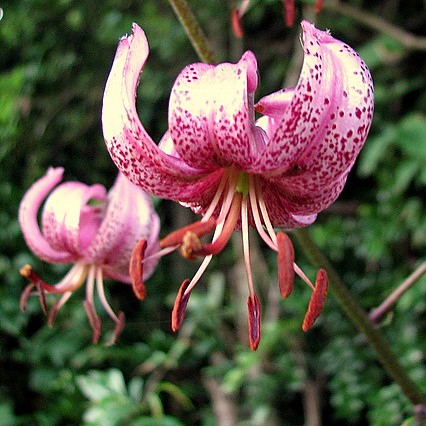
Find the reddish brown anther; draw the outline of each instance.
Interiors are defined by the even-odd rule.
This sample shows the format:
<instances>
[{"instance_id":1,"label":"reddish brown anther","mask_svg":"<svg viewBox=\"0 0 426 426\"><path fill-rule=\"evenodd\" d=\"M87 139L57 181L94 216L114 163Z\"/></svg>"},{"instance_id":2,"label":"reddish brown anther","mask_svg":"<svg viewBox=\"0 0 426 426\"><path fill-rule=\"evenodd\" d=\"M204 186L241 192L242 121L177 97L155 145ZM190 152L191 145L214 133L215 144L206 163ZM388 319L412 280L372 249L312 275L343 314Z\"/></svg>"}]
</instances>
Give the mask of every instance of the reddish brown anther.
<instances>
[{"instance_id":1,"label":"reddish brown anther","mask_svg":"<svg viewBox=\"0 0 426 426\"><path fill-rule=\"evenodd\" d=\"M259 344L261 331L260 330L260 303L258 298L256 294L251 294L248 298L247 304L248 312L248 320L249 336L250 346L253 351L256 350Z\"/></svg>"},{"instance_id":2,"label":"reddish brown anther","mask_svg":"<svg viewBox=\"0 0 426 426\"><path fill-rule=\"evenodd\" d=\"M238 38L242 38L244 34L241 22L241 17L238 8L234 8L231 15L231 27L235 36Z\"/></svg>"},{"instance_id":3,"label":"reddish brown anther","mask_svg":"<svg viewBox=\"0 0 426 426\"><path fill-rule=\"evenodd\" d=\"M314 7L314 11L315 13L319 13L322 9L324 2L324 0L316 0L315 3Z\"/></svg>"},{"instance_id":4,"label":"reddish brown anther","mask_svg":"<svg viewBox=\"0 0 426 426\"><path fill-rule=\"evenodd\" d=\"M93 343L98 343L101 333L101 322L95 310L93 303L87 300L86 299L83 303L84 308L90 324L93 330L93 335L92 339Z\"/></svg>"},{"instance_id":5,"label":"reddish brown anther","mask_svg":"<svg viewBox=\"0 0 426 426\"><path fill-rule=\"evenodd\" d=\"M293 26L294 22L295 14L295 9L294 0L283 0L285 19L286 26L289 27Z\"/></svg>"},{"instance_id":6,"label":"reddish brown anther","mask_svg":"<svg viewBox=\"0 0 426 426\"><path fill-rule=\"evenodd\" d=\"M178 246L181 244L184 237L187 232L192 232L199 237L201 237L208 234L214 230L216 226L216 221L214 218L210 218L210 219L204 222L202 221L198 221L189 225L183 227L171 233L164 238L160 242L160 248L164 248L169 247Z\"/></svg>"},{"instance_id":7,"label":"reddish brown anther","mask_svg":"<svg viewBox=\"0 0 426 426\"><path fill-rule=\"evenodd\" d=\"M182 283L175 301L172 313L171 324L171 329L175 332L179 329L183 321L186 307L190 296L190 293L185 294L186 288L187 290L189 283L190 285L190 280L186 279Z\"/></svg>"},{"instance_id":8,"label":"reddish brown anther","mask_svg":"<svg viewBox=\"0 0 426 426\"><path fill-rule=\"evenodd\" d=\"M139 300L145 299L146 294L146 288L144 284L143 277L143 261L147 245L146 239L141 239L136 245L133 249L132 254L129 265L129 273L131 280L134 293Z\"/></svg>"},{"instance_id":9,"label":"reddish brown anther","mask_svg":"<svg viewBox=\"0 0 426 426\"><path fill-rule=\"evenodd\" d=\"M303 331L308 331L312 327L314 323L321 313L323 309L325 302L328 289L328 275L324 269L320 269L317 274L315 285L315 288L312 294L309 302L308 309L303 322L302 327Z\"/></svg>"},{"instance_id":10,"label":"reddish brown anther","mask_svg":"<svg viewBox=\"0 0 426 426\"><path fill-rule=\"evenodd\" d=\"M291 293L293 288L294 278L294 250L293 245L288 235L280 231L277 235L278 257L278 279L280 292L283 298L288 297Z\"/></svg>"}]
</instances>

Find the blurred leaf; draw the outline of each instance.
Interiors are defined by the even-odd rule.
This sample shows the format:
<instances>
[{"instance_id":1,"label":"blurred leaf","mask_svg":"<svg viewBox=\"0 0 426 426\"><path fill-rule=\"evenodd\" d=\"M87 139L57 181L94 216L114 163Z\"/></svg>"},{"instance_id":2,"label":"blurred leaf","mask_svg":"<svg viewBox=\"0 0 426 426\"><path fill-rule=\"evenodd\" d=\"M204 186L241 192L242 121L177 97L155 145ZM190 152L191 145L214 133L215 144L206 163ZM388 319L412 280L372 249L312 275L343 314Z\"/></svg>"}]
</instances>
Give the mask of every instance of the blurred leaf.
<instances>
[{"instance_id":1,"label":"blurred leaf","mask_svg":"<svg viewBox=\"0 0 426 426\"><path fill-rule=\"evenodd\" d=\"M426 117L418 113L413 113L405 116L398 125L396 129L397 142L402 152L409 156L417 162L422 161L423 166L426 159Z\"/></svg>"},{"instance_id":2,"label":"blurred leaf","mask_svg":"<svg viewBox=\"0 0 426 426\"><path fill-rule=\"evenodd\" d=\"M186 424L181 422L175 418L170 416L164 416L159 419L157 419L149 417L139 417L138 419L134 420L129 423L129 426L183 426Z\"/></svg>"}]
</instances>

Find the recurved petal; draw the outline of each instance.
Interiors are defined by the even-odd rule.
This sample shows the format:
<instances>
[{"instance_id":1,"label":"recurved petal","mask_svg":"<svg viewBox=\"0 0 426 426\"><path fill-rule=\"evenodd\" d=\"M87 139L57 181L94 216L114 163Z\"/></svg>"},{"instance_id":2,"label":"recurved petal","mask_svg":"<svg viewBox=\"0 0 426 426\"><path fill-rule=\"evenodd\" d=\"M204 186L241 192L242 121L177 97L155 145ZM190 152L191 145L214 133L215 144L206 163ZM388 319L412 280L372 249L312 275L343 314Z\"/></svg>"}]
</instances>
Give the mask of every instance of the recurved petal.
<instances>
[{"instance_id":1,"label":"recurved petal","mask_svg":"<svg viewBox=\"0 0 426 426\"><path fill-rule=\"evenodd\" d=\"M66 263L73 260L74 256L67 251L53 249L41 231L37 219L37 213L42 203L48 194L62 179L64 168L49 168L46 174L31 186L24 196L20 204L19 211L19 221L26 243L33 253L41 259L48 262Z\"/></svg>"},{"instance_id":2,"label":"recurved petal","mask_svg":"<svg viewBox=\"0 0 426 426\"><path fill-rule=\"evenodd\" d=\"M102 222L97 233L85 255L86 261L93 263L102 263L105 267L105 272L111 277L121 281L130 282L128 269L131 255L133 248L141 238L145 239L148 243L145 257L157 250L157 242L160 224L158 216L155 211L148 195L142 190L127 179L123 174L119 173L114 185L109 192L107 208ZM144 279L148 278L156 265L156 259L144 263Z\"/></svg>"},{"instance_id":3,"label":"recurved petal","mask_svg":"<svg viewBox=\"0 0 426 426\"><path fill-rule=\"evenodd\" d=\"M142 125L136 111L135 100L139 77L148 55L149 49L146 37L142 29L137 25L133 23L133 34L120 40L112 68L107 81L103 100L102 119L103 131L106 144L112 158L120 170L132 181L145 190L163 198L176 200L195 201L205 189L212 184L210 177L196 169L189 167L178 157L164 152L155 144Z\"/></svg>"},{"instance_id":4,"label":"recurved petal","mask_svg":"<svg viewBox=\"0 0 426 426\"><path fill-rule=\"evenodd\" d=\"M187 66L179 75L172 89L169 106L169 130L177 151L182 159L188 164L199 169L211 171L218 167L227 166L234 163L244 170L248 171L264 147L263 140L258 137L254 124L253 93L257 86L257 66L254 54L248 50L237 64L224 63L214 66L201 63L197 63Z\"/></svg>"},{"instance_id":5,"label":"recurved petal","mask_svg":"<svg viewBox=\"0 0 426 426\"><path fill-rule=\"evenodd\" d=\"M104 187L98 184L89 186L79 182L65 182L57 187L48 197L44 206L42 216L42 227L43 233L51 246L58 250L66 251L74 255L76 259L82 257L85 249L94 236L101 221L103 205L106 199L106 191ZM89 201L93 201L95 205L89 205Z\"/></svg>"},{"instance_id":6,"label":"recurved petal","mask_svg":"<svg viewBox=\"0 0 426 426\"><path fill-rule=\"evenodd\" d=\"M353 164L365 140L371 123L373 110L373 86L369 70L357 53L344 43L333 38L329 33L315 29L313 25L305 21L302 24L304 35L304 62L300 78L291 101L273 138L262 156L262 163L270 175L279 175L295 169L303 169L308 171L318 187L348 171Z\"/></svg>"}]
</instances>

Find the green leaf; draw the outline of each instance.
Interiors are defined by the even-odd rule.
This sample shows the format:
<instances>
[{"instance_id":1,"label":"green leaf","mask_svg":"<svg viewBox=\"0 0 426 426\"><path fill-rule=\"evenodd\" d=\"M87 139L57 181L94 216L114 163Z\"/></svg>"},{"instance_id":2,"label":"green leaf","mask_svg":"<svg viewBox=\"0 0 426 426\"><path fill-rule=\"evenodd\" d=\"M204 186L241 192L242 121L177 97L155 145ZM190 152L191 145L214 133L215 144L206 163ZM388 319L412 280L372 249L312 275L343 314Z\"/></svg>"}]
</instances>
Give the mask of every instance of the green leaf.
<instances>
[{"instance_id":1,"label":"green leaf","mask_svg":"<svg viewBox=\"0 0 426 426\"><path fill-rule=\"evenodd\" d=\"M411 113L403 118L397 126L396 130L396 140L397 144L403 153L418 161L417 162L426 160L426 117L419 113Z\"/></svg>"},{"instance_id":2,"label":"green leaf","mask_svg":"<svg viewBox=\"0 0 426 426\"><path fill-rule=\"evenodd\" d=\"M159 419L154 418L146 416L144 416L130 422L128 426L184 426L184 424L182 423L177 419L173 417L169 416L164 416Z\"/></svg>"}]
</instances>

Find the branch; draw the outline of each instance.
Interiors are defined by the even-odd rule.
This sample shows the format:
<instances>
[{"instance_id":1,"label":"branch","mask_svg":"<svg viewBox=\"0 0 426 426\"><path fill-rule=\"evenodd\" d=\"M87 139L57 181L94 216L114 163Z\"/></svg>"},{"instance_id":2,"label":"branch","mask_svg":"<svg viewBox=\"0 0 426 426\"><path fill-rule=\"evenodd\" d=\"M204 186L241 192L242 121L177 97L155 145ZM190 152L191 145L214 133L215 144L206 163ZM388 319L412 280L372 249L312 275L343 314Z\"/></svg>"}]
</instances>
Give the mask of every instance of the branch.
<instances>
[{"instance_id":1,"label":"branch","mask_svg":"<svg viewBox=\"0 0 426 426\"><path fill-rule=\"evenodd\" d=\"M398 300L411 286L415 284L420 277L426 272L426 260L398 287L394 291L380 306L372 310L369 315L371 321L375 323L379 323L387 312L391 310Z\"/></svg>"},{"instance_id":2,"label":"branch","mask_svg":"<svg viewBox=\"0 0 426 426\"><path fill-rule=\"evenodd\" d=\"M397 40L405 47L411 50L415 50L426 51L426 37L417 36L396 26L389 23L382 18L356 8L346 3L342 3L338 1L329 1L324 4L324 9L336 12L353 19L370 28L387 35Z\"/></svg>"}]
</instances>

